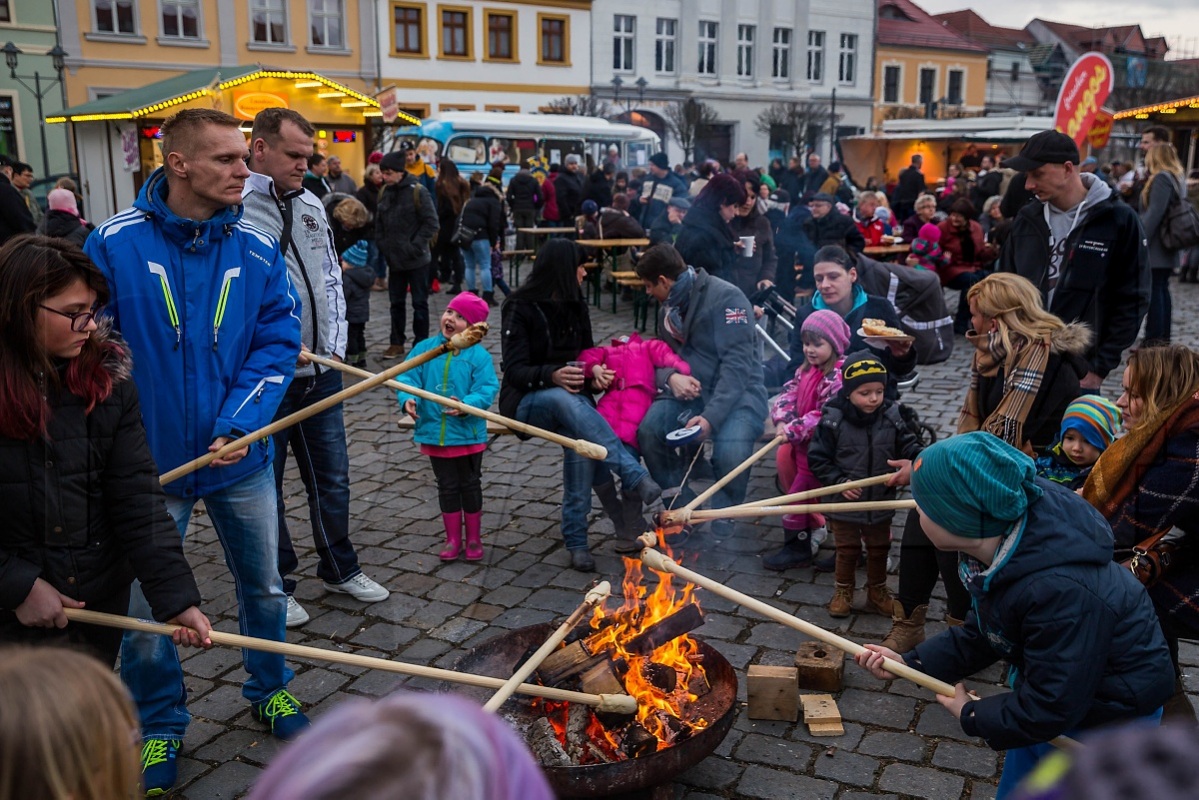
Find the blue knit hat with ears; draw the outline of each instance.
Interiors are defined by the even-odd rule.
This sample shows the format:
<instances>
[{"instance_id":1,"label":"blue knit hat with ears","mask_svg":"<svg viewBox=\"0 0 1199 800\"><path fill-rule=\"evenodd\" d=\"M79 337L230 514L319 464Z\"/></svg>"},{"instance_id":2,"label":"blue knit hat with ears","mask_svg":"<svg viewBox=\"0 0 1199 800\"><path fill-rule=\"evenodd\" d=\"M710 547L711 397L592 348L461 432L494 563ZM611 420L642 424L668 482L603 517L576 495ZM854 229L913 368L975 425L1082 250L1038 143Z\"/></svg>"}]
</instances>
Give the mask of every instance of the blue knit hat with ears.
<instances>
[{"instance_id":1,"label":"blue knit hat with ears","mask_svg":"<svg viewBox=\"0 0 1199 800\"><path fill-rule=\"evenodd\" d=\"M925 449L913 463L911 483L913 497L918 507L934 522L953 534L968 538L988 538L1002 535L1043 495L1043 491L1035 482L1035 468L1033 459L992 434L978 431L949 437Z\"/></svg>"},{"instance_id":2,"label":"blue knit hat with ears","mask_svg":"<svg viewBox=\"0 0 1199 800\"><path fill-rule=\"evenodd\" d=\"M354 267L358 268L365 267L369 258L369 252L367 240L359 240L346 250L341 257L344 261Z\"/></svg>"}]
</instances>

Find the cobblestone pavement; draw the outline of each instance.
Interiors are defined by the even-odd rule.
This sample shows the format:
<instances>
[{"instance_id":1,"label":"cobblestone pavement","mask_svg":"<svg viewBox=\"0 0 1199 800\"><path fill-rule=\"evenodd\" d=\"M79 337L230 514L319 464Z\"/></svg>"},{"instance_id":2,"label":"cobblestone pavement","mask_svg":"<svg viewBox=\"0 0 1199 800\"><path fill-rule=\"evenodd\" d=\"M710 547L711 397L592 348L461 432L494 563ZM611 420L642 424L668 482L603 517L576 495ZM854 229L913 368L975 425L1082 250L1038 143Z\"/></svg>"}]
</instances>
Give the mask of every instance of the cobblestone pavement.
<instances>
[{"instance_id":1,"label":"cobblestone pavement","mask_svg":"<svg viewBox=\"0 0 1199 800\"><path fill-rule=\"evenodd\" d=\"M293 470L286 484L289 525L301 551L301 574L296 596L313 617L304 627L288 632L288 642L448 668L465 650L510 629L562 618L579 603L593 577L572 570L558 533L561 450L547 443L502 437L484 457L484 561L442 564L436 555L443 540L434 478L409 434L397 430L398 412L393 393L374 390L349 401L346 411L353 490L351 531L365 572L391 589L389 600L369 606L325 591L317 579L302 485ZM803 724L752 721L745 714L744 673L749 664L790 665L802 636L701 590L708 621L698 632L733 664L741 680L736 723L716 753L675 779L675 798L854 798L873 796L936 798L993 798L1001 761L995 752L963 734L957 723L920 688L903 681L884 683L847 663L844 690L838 699L846 734L835 738L812 738ZM245 677L238 650L184 651L193 722L184 743L177 797L204 800L242 796L282 745L252 719L239 691ZM759 553L782 540L777 520L738 525L736 538L721 543L700 535L686 551L696 571L858 641L877 641L889 628L889 619L862 612L837 621L823 610L832 593L832 577L798 569L779 575L762 568ZM401 686L435 689L430 681L301 660L291 690L315 717L351 697L380 697ZM234 586L203 508L198 505L185 547L204 596L203 608L222 630L237 631ZM920 385L904 399L944 436L952 432L965 389L969 353L960 337L951 359L922 369ZM618 587L622 566L610 543L611 526L595 504L591 537L601 576ZM1174 286L1176 341L1196 344L1199 286ZM624 300L614 315L606 298L604 310L591 310L597 340L631 330L632 305ZM386 294L372 297L371 348L373 369L386 342ZM772 458L753 470L749 499L775 496ZM999 669L994 666L970 682L979 693L998 692ZM1185 683L1199 693L1199 647L1183 645L1183 661L1196 671ZM943 593L939 586L929 614L929 634L943 630ZM499 362L499 310L485 345ZM1118 376L1110 376L1104 388L1111 399L1119 392ZM434 316L449 299L443 294L432 298ZM902 511L893 531L902 531Z\"/></svg>"}]
</instances>

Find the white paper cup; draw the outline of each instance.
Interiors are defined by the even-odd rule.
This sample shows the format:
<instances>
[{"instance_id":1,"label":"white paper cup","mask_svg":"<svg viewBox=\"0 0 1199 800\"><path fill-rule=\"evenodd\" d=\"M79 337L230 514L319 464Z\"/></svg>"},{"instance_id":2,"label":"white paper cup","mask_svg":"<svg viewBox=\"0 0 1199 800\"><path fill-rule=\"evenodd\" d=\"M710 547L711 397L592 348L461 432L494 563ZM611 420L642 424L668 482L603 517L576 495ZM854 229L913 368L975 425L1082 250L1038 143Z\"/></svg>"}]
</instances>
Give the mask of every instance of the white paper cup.
<instances>
[{"instance_id":1,"label":"white paper cup","mask_svg":"<svg viewBox=\"0 0 1199 800\"><path fill-rule=\"evenodd\" d=\"M755 237L751 235L740 237L740 241L743 247L741 255L748 258L753 256L755 247Z\"/></svg>"}]
</instances>

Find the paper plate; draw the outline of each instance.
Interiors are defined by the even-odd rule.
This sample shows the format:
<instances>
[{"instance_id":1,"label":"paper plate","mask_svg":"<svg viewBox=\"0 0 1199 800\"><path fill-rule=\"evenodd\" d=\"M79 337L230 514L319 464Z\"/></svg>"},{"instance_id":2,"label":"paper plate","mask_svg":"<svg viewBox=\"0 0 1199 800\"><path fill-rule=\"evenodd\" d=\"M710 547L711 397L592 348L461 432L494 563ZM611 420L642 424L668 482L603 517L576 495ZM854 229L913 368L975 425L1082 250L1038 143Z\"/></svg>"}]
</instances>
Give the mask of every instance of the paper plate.
<instances>
[{"instance_id":1,"label":"paper plate","mask_svg":"<svg viewBox=\"0 0 1199 800\"><path fill-rule=\"evenodd\" d=\"M677 446L687 444L701 435L703 430L701 426L692 426L674 430L666 434L666 443Z\"/></svg>"},{"instance_id":2,"label":"paper plate","mask_svg":"<svg viewBox=\"0 0 1199 800\"><path fill-rule=\"evenodd\" d=\"M914 342L915 338L909 335L889 336L876 336L867 334L861 327L855 333L868 343L877 342L881 343L892 342Z\"/></svg>"}]
</instances>

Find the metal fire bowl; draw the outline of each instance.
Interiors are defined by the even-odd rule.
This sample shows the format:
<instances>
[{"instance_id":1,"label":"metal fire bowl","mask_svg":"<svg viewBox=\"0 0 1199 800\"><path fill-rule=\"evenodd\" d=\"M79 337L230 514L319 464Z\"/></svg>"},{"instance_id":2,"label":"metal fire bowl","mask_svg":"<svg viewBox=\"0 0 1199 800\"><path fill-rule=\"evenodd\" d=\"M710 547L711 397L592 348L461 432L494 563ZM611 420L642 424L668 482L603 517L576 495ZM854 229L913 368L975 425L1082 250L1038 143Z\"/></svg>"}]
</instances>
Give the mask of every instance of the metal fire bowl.
<instances>
[{"instance_id":1,"label":"metal fire bowl","mask_svg":"<svg viewBox=\"0 0 1199 800\"><path fill-rule=\"evenodd\" d=\"M634 792L670 782L676 775L700 762L717 748L729 732L735 717L737 678L732 666L718 651L696 638L711 690L697 701L696 708L701 716L712 722L707 728L670 747L645 756L607 764L542 768L558 797L587 798ZM455 662L458 670L502 678L510 677L519 665L519 659L532 647L539 646L555 629L555 625L548 623L513 630L481 644ZM515 695L499 711L510 717L534 720L538 715L529 708L527 699ZM484 701L493 694L492 690L446 685L446 689L464 693Z\"/></svg>"}]
</instances>

